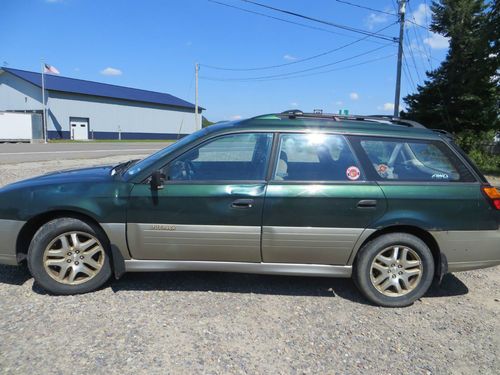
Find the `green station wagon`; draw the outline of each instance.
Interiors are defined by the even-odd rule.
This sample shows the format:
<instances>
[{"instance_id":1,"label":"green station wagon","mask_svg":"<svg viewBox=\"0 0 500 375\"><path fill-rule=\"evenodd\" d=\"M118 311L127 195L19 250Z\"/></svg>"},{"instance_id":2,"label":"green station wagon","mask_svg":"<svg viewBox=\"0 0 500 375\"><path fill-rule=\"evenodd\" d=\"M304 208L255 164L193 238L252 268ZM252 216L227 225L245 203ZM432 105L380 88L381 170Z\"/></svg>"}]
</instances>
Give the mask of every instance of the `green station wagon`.
<instances>
[{"instance_id":1,"label":"green station wagon","mask_svg":"<svg viewBox=\"0 0 500 375\"><path fill-rule=\"evenodd\" d=\"M116 165L57 172L8 185L0 189L0 263L15 265L26 261L35 281L49 292L56 294L86 293L100 287L113 275L117 278L129 271L213 271L332 277L352 277L362 293L373 303L384 306L406 306L425 294L434 279L447 273L500 265L500 190L490 186L484 177L446 133L428 129L417 123L389 117L323 115L289 111L209 127L192 134L140 161L132 161Z\"/></svg>"}]
</instances>

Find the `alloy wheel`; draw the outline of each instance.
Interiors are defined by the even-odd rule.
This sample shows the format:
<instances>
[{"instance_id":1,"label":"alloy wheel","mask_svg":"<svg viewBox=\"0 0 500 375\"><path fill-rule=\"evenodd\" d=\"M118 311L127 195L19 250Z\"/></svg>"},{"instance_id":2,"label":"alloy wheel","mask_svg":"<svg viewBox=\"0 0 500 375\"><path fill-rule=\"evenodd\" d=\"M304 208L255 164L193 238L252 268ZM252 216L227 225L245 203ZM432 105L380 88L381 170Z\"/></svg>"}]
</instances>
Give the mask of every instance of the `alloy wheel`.
<instances>
[{"instance_id":1,"label":"alloy wheel","mask_svg":"<svg viewBox=\"0 0 500 375\"><path fill-rule=\"evenodd\" d=\"M44 252L43 261L44 268L48 275L60 283L70 285L75 285L85 283L94 277L99 273L103 266L106 254L103 247L97 238L92 235L87 233L74 231L61 234L49 243Z\"/></svg>"},{"instance_id":2,"label":"alloy wheel","mask_svg":"<svg viewBox=\"0 0 500 375\"><path fill-rule=\"evenodd\" d=\"M381 293L390 297L399 297L407 294L414 290L419 284L422 278L423 268L422 262L420 257L414 250L407 246L399 245L394 245L379 252L372 262L370 272L370 279L373 286Z\"/></svg>"}]
</instances>

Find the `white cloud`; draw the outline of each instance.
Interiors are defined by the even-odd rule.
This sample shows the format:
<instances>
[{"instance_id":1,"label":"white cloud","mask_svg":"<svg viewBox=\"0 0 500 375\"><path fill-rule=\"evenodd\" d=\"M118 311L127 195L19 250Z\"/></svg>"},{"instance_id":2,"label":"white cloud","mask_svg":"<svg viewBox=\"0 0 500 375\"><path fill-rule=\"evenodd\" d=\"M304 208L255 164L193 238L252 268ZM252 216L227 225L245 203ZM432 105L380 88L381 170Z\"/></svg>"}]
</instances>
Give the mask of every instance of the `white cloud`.
<instances>
[{"instance_id":1,"label":"white cloud","mask_svg":"<svg viewBox=\"0 0 500 375\"><path fill-rule=\"evenodd\" d=\"M283 59L287 60L288 61L294 61L298 59L298 58L294 56L289 54L285 54L283 57Z\"/></svg>"},{"instance_id":2,"label":"white cloud","mask_svg":"<svg viewBox=\"0 0 500 375\"><path fill-rule=\"evenodd\" d=\"M297 102L292 102L291 101L290 106L295 107L296 107L300 104Z\"/></svg>"},{"instance_id":3,"label":"white cloud","mask_svg":"<svg viewBox=\"0 0 500 375\"><path fill-rule=\"evenodd\" d=\"M343 101L338 101L334 104L339 105L343 105L344 104Z\"/></svg>"},{"instance_id":4,"label":"white cloud","mask_svg":"<svg viewBox=\"0 0 500 375\"><path fill-rule=\"evenodd\" d=\"M120 69L109 67L108 67L104 69L99 72L103 75L112 76L117 76L122 75L122 71Z\"/></svg>"},{"instance_id":5,"label":"white cloud","mask_svg":"<svg viewBox=\"0 0 500 375\"><path fill-rule=\"evenodd\" d=\"M449 46L449 38L442 36L441 34L431 33L430 37L424 39L424 43L428 45L433 49L447 49Z\"/></svg>"},{"instance_id":6,"label":"white cloud","mask_svg":"<svg viewBox=\"0 0 500 375\"><path fill-rule=\"evenodd\" d=\"M388 15L384 14L378 14L372 13L366 18L365 23L370 30L371 30L375 27L380 24L386 23L388 19Z\"/></svg>"},{"instance_id":7,"label":"white cloud","mask_svg":"<svg viewBox=\"0 0 500 375\"><path fill-rule=\"evenodd\" d=\"M388 103L384 103L383 106L378 106L377 109L389 112L390 111L394 111L394 103L386 102Z\"/></svg>"},{"instance_id":8,"label":"white cloud","mask_svg":"<svg viewBox=\"0 0 500 375\"><path fill-rule=\"evenodd\" d=\"M242 115L234 115L230 117L232 121L233 120L238 120L242 119Z\"/></svg>"},{"instance_id":9,"label":"white cloud","mask_svg":"<svg viewBox=\"0 0 500 375\"><path fill-rule=\"evenodd\" d=\"M411 14L410 19L417 24L421 26L428 26L428 24L431 20L432 16L432 12L429 6L423 3L421 3L415 11ZM412 27L410 26L416 26L410 22L409 23L408 21L406 26Z\"/></svg>"},{"instance_id":10,"label":"white cloud","mask_svg":"<svg viewBox=\"0 0 500 375\"><path fill-rule=\"evenodd\" d=\"M349 96L351 100L358 100L359 98L359 94L355 92L351 92Z\"/></svg>"}]
</instances>

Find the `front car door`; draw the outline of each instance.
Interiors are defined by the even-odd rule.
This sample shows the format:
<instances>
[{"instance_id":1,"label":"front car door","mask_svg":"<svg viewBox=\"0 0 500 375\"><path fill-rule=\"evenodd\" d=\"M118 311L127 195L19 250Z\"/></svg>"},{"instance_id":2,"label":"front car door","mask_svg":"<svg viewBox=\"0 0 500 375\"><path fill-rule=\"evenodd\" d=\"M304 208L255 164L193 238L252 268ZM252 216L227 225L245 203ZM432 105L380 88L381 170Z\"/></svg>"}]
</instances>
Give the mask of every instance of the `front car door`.
<instances>
[{"instance_id":1,"label":"front car door","mask_svg":"<svg viewBox=\"0 0 500 375\"><path fill-rule=\"evenodd\" d=\"M347 141L342 135L317 133L281 133L274 170L267 190L264 210L262 248L263 261L273 263L291 263L341 265L347 264L350 256L358 240L371 232L368 228L370 224L382 215L386 209L386 201L380 188L376 183L367 181L362 168Z\"/></svg>"},{"instance_id":2,"label":"front car door","mask_svg":"<svg viewBox=\"0 0 500 375\"><path fill-rule=\"evenodd\" d=\"M163 189L153 192L148 183L136 184L131 191L127 222L127 237L132 257L136 259L261 262L261 223L266 184L265 179L273 138L272 133L237 133L216 136L189 150L167 163L160 171L166 176Z\"/></svg>"}]
</instances>

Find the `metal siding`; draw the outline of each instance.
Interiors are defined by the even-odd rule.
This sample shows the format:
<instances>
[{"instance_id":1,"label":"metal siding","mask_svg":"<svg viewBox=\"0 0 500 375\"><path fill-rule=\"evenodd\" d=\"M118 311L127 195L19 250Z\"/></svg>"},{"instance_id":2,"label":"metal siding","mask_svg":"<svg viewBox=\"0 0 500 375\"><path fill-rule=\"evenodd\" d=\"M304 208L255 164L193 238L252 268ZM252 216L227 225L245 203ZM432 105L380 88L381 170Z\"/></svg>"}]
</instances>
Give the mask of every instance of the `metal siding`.
<instances>
[{"instance_id":1,"label":"metal siding","mask_svg":"<svg viewBox=\"0 0 500 375\"><path fill-rule=\"evenodd\" d=\"M11 110L25 110L29 111L34 110L42 110L41 90L40 88L32 84L22 80L6 72L0 73L0 111Z\"/></svg>"},{"instance_id":2,"label":"metal siding","mask_svg":"<svg viewBox=\"0 0 500 375\"><path fill-rule=\"evenodd\" d=\"M111 134L106 137L105 133L113 133L117 136L113 138L118 139L118 126L123 135L127 134L127 139L135 139L131 133L139 133L137 138L145 138L139 134L179 134L189 134L196 130L194 111L169 108L165 106L114 99L56 92L49 92L48 104L49 108L49 121L48 130L63 133L69 131L69 117L76 117L89 118L90 139L93 131L102 133L104 139L111 139Z\"/></svg>"}]
</instances>

